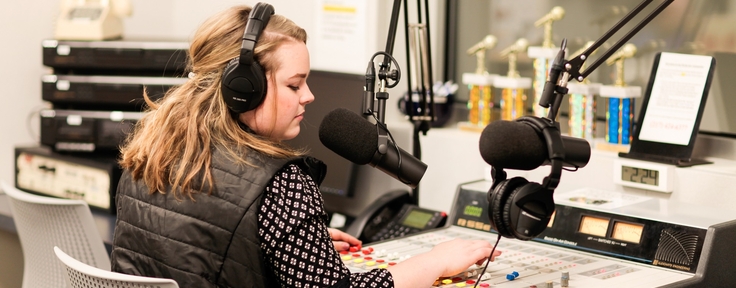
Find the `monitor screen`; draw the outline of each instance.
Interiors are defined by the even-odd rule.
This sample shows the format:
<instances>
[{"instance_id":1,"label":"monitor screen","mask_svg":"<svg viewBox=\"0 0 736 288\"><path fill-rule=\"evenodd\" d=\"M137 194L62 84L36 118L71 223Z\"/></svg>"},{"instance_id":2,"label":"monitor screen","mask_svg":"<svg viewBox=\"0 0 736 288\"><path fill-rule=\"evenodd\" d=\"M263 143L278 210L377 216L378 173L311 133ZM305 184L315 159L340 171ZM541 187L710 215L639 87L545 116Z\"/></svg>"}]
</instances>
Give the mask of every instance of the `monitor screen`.
<instances>
[{"instance_id":1,"label":"monitor screen","mask_svg":"<svg viewBox=\"0 0 736 288\"><path fill-rule=\"evenodd\" d=\"M354 192L354 180L358 166L336 154L324 146L319 139L319 126L323 118L331 111L338 108L344 108L360 114L362 102L363 88L365 84L365 79L363 75L339 73L313 70L307 79L307 83L315 98L314 102L306 106L306 112L301 124L300 134L294 139L290 140L289 144L295 147L305 147L309 149L309 155L322 160L327 166L327 174L320 187L322 194L332 194L341 196L352 197Z\"/></svg>"}]
</instances>

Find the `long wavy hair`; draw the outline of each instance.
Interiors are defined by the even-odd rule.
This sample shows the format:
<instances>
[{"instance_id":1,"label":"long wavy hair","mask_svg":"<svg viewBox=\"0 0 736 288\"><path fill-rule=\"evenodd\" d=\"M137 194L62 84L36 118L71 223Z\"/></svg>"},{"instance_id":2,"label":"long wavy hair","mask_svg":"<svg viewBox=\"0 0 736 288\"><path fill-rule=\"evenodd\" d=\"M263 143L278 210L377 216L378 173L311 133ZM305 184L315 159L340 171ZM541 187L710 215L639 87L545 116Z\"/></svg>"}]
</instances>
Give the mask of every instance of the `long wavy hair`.
<instances>
[{"instance_id":1,"label":"long wavy hair","mask_svg":"<svg viewBox=\"0 0 736 288\"><path fill-rule=\"evenodd\" d=\"M182 195L192 199L192 194L209 186L207 193L211 193L214 185L211 164L213 148L222 149L237 163L244 165L254 165L246 161L245 154L251 150L275 158L287 158L303 155L303 151L293 149L280 142L247 132L239 126L237 118L232 115L221 96L220 83L224 68L231 59L239 56L242 38L251 7L247 6L236 6L219 13L205 21L196 32L189 48L187 69L192 77L185 83L168 91L164 97L153 102L148 95L144 95L148 107L144 116L140 119L122 147L119 163L123 169L129 170L135 180L142 180L152 193L165 193L170 190L178 200ZM279 15L273 15L261 34L254 49L255 58L272 79L280 64L273 54L282 44L292 40L306 43L306 32L289 19ZM278 109L275 105L267 109Z\"/></svg>"}]
</instances>

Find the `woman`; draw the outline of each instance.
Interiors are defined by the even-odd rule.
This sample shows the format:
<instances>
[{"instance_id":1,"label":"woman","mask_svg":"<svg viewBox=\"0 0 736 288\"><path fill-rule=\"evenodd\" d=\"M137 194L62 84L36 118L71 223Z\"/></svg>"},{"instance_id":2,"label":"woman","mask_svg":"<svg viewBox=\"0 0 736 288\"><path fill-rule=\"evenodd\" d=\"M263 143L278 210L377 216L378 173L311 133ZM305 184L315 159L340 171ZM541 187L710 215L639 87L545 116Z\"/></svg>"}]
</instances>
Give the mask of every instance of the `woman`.
<instances>
[{"instance_id":1,"label":"woman","mask_svg":"<svg viewBox=\"0 0 736 288\"><path fill-rule=\"evenodd\" d=\"M352 274L342 262L338 252L361 243L354 237L326 227L326 215L318 188L325 171L323 164L281 143L298 135L305 107L315 99L306 83L310 68L305 31L283 16L272 15L257 40L253 56L263 69L267 85L264 101L254 109L238 113L228 107L222 95L221 81L229 62L238 56L250 7L238 5L208 19L196 32L189 50L190 79L157 102L147 100L150 108L122 149L120 164L124 169L117 191L117 220L113 243L112 266L115 272L174 279L183 287L359 287L363 284L375 284L379 287L429 287L437 277L457 274L474 263L485 261L492 249L486 241L454 240L438 245L429 252L415 257L390 268Z\"/></svg>"}]
</instances>

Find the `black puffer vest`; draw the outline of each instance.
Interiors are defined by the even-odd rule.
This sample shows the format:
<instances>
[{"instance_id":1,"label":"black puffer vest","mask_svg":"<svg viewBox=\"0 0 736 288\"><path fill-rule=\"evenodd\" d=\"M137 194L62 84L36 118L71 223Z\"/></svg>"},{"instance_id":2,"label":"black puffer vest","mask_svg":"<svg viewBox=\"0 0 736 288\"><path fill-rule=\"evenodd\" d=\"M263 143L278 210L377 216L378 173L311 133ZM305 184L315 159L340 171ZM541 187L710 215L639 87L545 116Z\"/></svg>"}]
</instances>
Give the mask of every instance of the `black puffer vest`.
<instances>
[{"instance_id":1,"label":"black puffer vest","mask_svg":"<svg viewBox=\"0 0 736 288\"><path fill-rule=\"evenodd\" d=\"M150 195L146 186L140 181L134 181L128 170L123 173L117 189L117 221L114 234L112 256L112 270L120 273L175 279L181 287L278 287L275 278L265 262L259 246L257 215L265 188L276 172L286 165L292 163L296 164L319 184L323 180L326 170L323 163L313 158L281 159L269 158L257 153L249 153L248 160L256 166L238 165L216 149L213 154L212 167L215 186L211 196L206 193L208 187L204 187L203 192L194 194L195 202L188 199L176 200L171 193Z\"/></svg>"}]
</instances>

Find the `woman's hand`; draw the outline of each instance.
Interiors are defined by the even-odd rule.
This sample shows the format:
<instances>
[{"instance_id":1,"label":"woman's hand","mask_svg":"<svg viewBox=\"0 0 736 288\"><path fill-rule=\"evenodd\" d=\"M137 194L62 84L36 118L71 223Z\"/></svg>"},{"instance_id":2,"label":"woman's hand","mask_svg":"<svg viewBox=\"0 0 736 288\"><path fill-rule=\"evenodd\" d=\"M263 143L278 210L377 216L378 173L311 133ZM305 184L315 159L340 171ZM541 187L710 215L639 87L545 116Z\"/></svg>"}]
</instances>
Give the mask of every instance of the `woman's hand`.
<instances>
[{"instance_id":1,"label":"woman's hand","mask_svg":"<svg viewBox=\"0 0 736 288\"><path fill-rule=\"evenodd\" d=\"M349 250L350 246L361 246L361 241L354 237L340 230L332 228L328 228L328 231L333 242L335 248L338 252L340 251Z\"/></svg>"},{"instance_id":2,"label":"woman's hand","mask_svg":"<svg viewBox=\"0 0 736 288\"><path fill-rule=\"evenodd\" d=\"M491 256L492 244L487 241L481 240L471 240L455 239L449 241L443 242L436 245L428 252L417 255L388 268L391 273L394 280L395 287L399 288L430 287L437 277L448 276L452 276L464 271L473 264L481 264L490 256L492 261L496 256L501 255L501 251L495 251Z\"/></svg>"},{"instance_id":3,"label":"woman's hand","mask_svg":"<svg viewBox=\"0 0 736 288\"><path fill-rule=\"evenodd\" d=\"M428 253L432 255L434 259L440 259L444 265L444 270L440 276L452 276L465 270L473 264L481 265L490 255L491 261L495 260L495 257L501 255L501 251L495 250L492 256L490 253L493 247L488 241L478 240L471 240L455 239L450 241L444 242L437 245Z\"/></svg>"}]
</instances>

